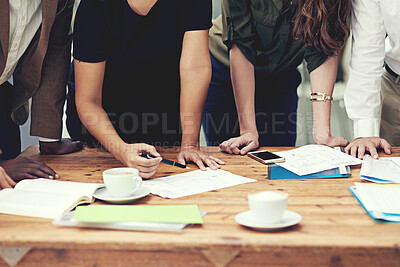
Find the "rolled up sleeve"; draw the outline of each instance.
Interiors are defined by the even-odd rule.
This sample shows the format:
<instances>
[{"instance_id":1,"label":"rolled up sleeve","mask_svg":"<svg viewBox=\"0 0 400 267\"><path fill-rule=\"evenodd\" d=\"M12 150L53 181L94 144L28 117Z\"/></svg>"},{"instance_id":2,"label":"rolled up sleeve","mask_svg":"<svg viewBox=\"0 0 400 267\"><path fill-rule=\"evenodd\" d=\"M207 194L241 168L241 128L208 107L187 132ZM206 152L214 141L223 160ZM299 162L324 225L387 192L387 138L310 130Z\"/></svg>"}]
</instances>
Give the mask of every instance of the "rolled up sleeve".
<instances>
[{"instance_id":1,"label":"rolled up sleeve","mask_svg":"<svg viewBox=\"0 0 400 267\"><path fill-rule=\"evenodd\" d=\"M307 64L307 69L310 74L313 70L314 70L320 66L326 61L327 57L321 52L314 48L310 47L306 47L305 51L304 58Z\"/></svg>"},{"instance_id":2,"label":"rolled up sleeve","mask_svg":"<svg viewBox=\"0 0 400 267\"><path fill-rule=\"evenodd\" d=\"M253 21L252 13L250 8L250 4L248 0L222 0L222 36L224 44L230 49L232 45L236 45L241 51L248 60L254 65L256 61L256 57L257 53L254 46L256 39L256 34L254 26Z\"/></svg>"}]
</instances>

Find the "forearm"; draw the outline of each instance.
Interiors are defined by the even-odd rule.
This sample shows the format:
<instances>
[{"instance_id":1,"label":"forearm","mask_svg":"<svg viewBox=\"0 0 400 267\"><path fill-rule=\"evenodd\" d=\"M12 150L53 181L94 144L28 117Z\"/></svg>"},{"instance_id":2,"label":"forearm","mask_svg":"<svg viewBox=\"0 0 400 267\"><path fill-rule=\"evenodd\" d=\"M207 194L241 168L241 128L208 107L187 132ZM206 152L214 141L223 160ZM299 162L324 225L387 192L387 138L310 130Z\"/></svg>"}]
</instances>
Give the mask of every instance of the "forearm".
<instances>
[{"instance_id":1,"label":"forearm","mask_svg":"<svg viewBox=\"0 0 400 267\"><path fill-rule=\"evenodd\" d=\"M77 101L77 110L80 118L82 122L91 134L109 151L118 159L125 145L125 143L119 136L113 126L107 114L100 104L96 103L92 101Z\"/></svg>"},{"instance_id":2,"label":"forearm","mask_svg":"<svg viewBox=\"0 0 400 267\"><path fill-rule=\"evenodd\" d=\"M190 31L186 32L183 40L180 64L181 93L180 100L181 123L182 131L182 145L199 147L199 136L204 104L206 99L211 78L211 62L209 54L208 41L208 30L200 30L198 31Z\"/></svg>"},{"instance_id":3,"label":"forearm","mask_svg":"<svg viewBox=\"0 0 400 267\"><path fill-rule=\"evenodd\" d=\"M332 96L333 91L336 78L337 66L337 57L330 57L319 67L313 71L310 75L311 93L324 93L328 96ZM325 137L330 135L330 127L331 105L331 101L327 100L328 101L313 101L313 129L314 141L318 144L318 140Z\"/></svg>"},{"instance_id":4,"label":"forearm","mask_svg":"<svg viewBox=\"0 0 400 267\"><path fill-rule=\"evenodd\" d=\"M119 158L126 146L115 130L106 113L102 106L102 89L106 62L92 63L88 63L74 60L76 89L76 105L78 114L82 122L92 135L109 151L117 158Z\"/></svg>"},{"instance_id":5,"label":"forearm","mask_svg":"<svg viewBox=\"0 0 400 267\"><path fill-rule=\"evenodd\" d=\"M182 137L182 145L190 145L199 146L199 135L201 124L204 104L207 96L211 75L211 65L209 62L203 66L191 69L181 69L181 92L180 105L181 115Z\"/></svg>"},{"instance_id":6,"label":"forearm","mask_svg":"<svg viewBox=\"0 0 400 267\"><path fill-rule=\"evenodd\" d=\"M236 45L233 45L230 51L231 73L232 84L234 93L238 116L240 128L240 134L249 133L256 134L254 135L258 136L256 123L255 116L255 107L254 103L255 99L255 88L254 67L251 62L247 59Z\"/></svg>"}]
</instances>

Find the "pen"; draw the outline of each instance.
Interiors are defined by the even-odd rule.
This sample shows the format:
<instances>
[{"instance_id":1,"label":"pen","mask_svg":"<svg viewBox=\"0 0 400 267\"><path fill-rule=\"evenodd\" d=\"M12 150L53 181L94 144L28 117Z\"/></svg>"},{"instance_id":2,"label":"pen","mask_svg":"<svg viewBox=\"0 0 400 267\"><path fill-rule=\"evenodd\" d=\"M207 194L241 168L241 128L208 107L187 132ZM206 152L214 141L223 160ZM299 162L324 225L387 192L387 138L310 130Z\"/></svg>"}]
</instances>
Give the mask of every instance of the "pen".
<instances>
[{"instance_id":1,"label":"pen","mask_svg":"<svg viewBox=\"0 0 400 267\"><path fill-rule=\"evenodd\" d=\"M174 166L176 166L182 168L191 169L185 165L169 160L163 159L162 158L161 162L167 164ZM142 153L138 154L142 157L147 158L156 158L156 157L150 154Z\"/></svg>"}]
</instances>

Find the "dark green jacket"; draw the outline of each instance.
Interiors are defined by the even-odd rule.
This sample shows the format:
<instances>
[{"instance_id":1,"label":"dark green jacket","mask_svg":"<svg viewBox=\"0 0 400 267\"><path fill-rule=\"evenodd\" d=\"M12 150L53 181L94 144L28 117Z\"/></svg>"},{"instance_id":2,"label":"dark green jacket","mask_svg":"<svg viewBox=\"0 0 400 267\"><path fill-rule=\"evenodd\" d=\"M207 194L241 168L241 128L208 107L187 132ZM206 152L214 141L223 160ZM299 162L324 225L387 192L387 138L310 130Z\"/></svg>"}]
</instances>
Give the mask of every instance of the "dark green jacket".
<instances>
[{"instance_id":1,"label":"dark green jacket","mask_svg":"<svg viewBox=\"0 0 400 267\"><path fill-rule=\"evenodd\" d=\"M293 38L293 26L291 22L297 9L295 5L284 6L283 0L222 0L222 17L217 18L214 22L214 25L210 32L210 49L212 54L221 62L226 65L228 64L228 49L235 43L249 61L254 65L257 72L267 75L281 74L294 69L305 59L307 63L308 72L311 72L318 67L326 60L326 56L315 48L309 47L301 40Z\"/></svg>"}]
</instances>

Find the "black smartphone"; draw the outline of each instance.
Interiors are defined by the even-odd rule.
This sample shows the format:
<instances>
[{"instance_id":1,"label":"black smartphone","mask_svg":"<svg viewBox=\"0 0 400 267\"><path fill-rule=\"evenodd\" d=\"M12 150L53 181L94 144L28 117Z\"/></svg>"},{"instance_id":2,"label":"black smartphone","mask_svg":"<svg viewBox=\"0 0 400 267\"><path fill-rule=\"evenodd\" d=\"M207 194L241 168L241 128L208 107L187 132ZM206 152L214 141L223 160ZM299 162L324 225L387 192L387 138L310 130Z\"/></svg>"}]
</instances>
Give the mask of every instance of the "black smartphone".
<instances>
[{"instance_id":1,"label":"black smartphone","mask_svg":"<svg viewBox=\"0 0 400 267\"><path fill-rule=\"evenodd\" d=\"M284 162L285 160L285 158L279 156L273 153L266 150L262 150L264 151L258 151L250 152L249 151L248 156L262 163L267 164L273 163Z\"/></svg>"}]
</instances>

